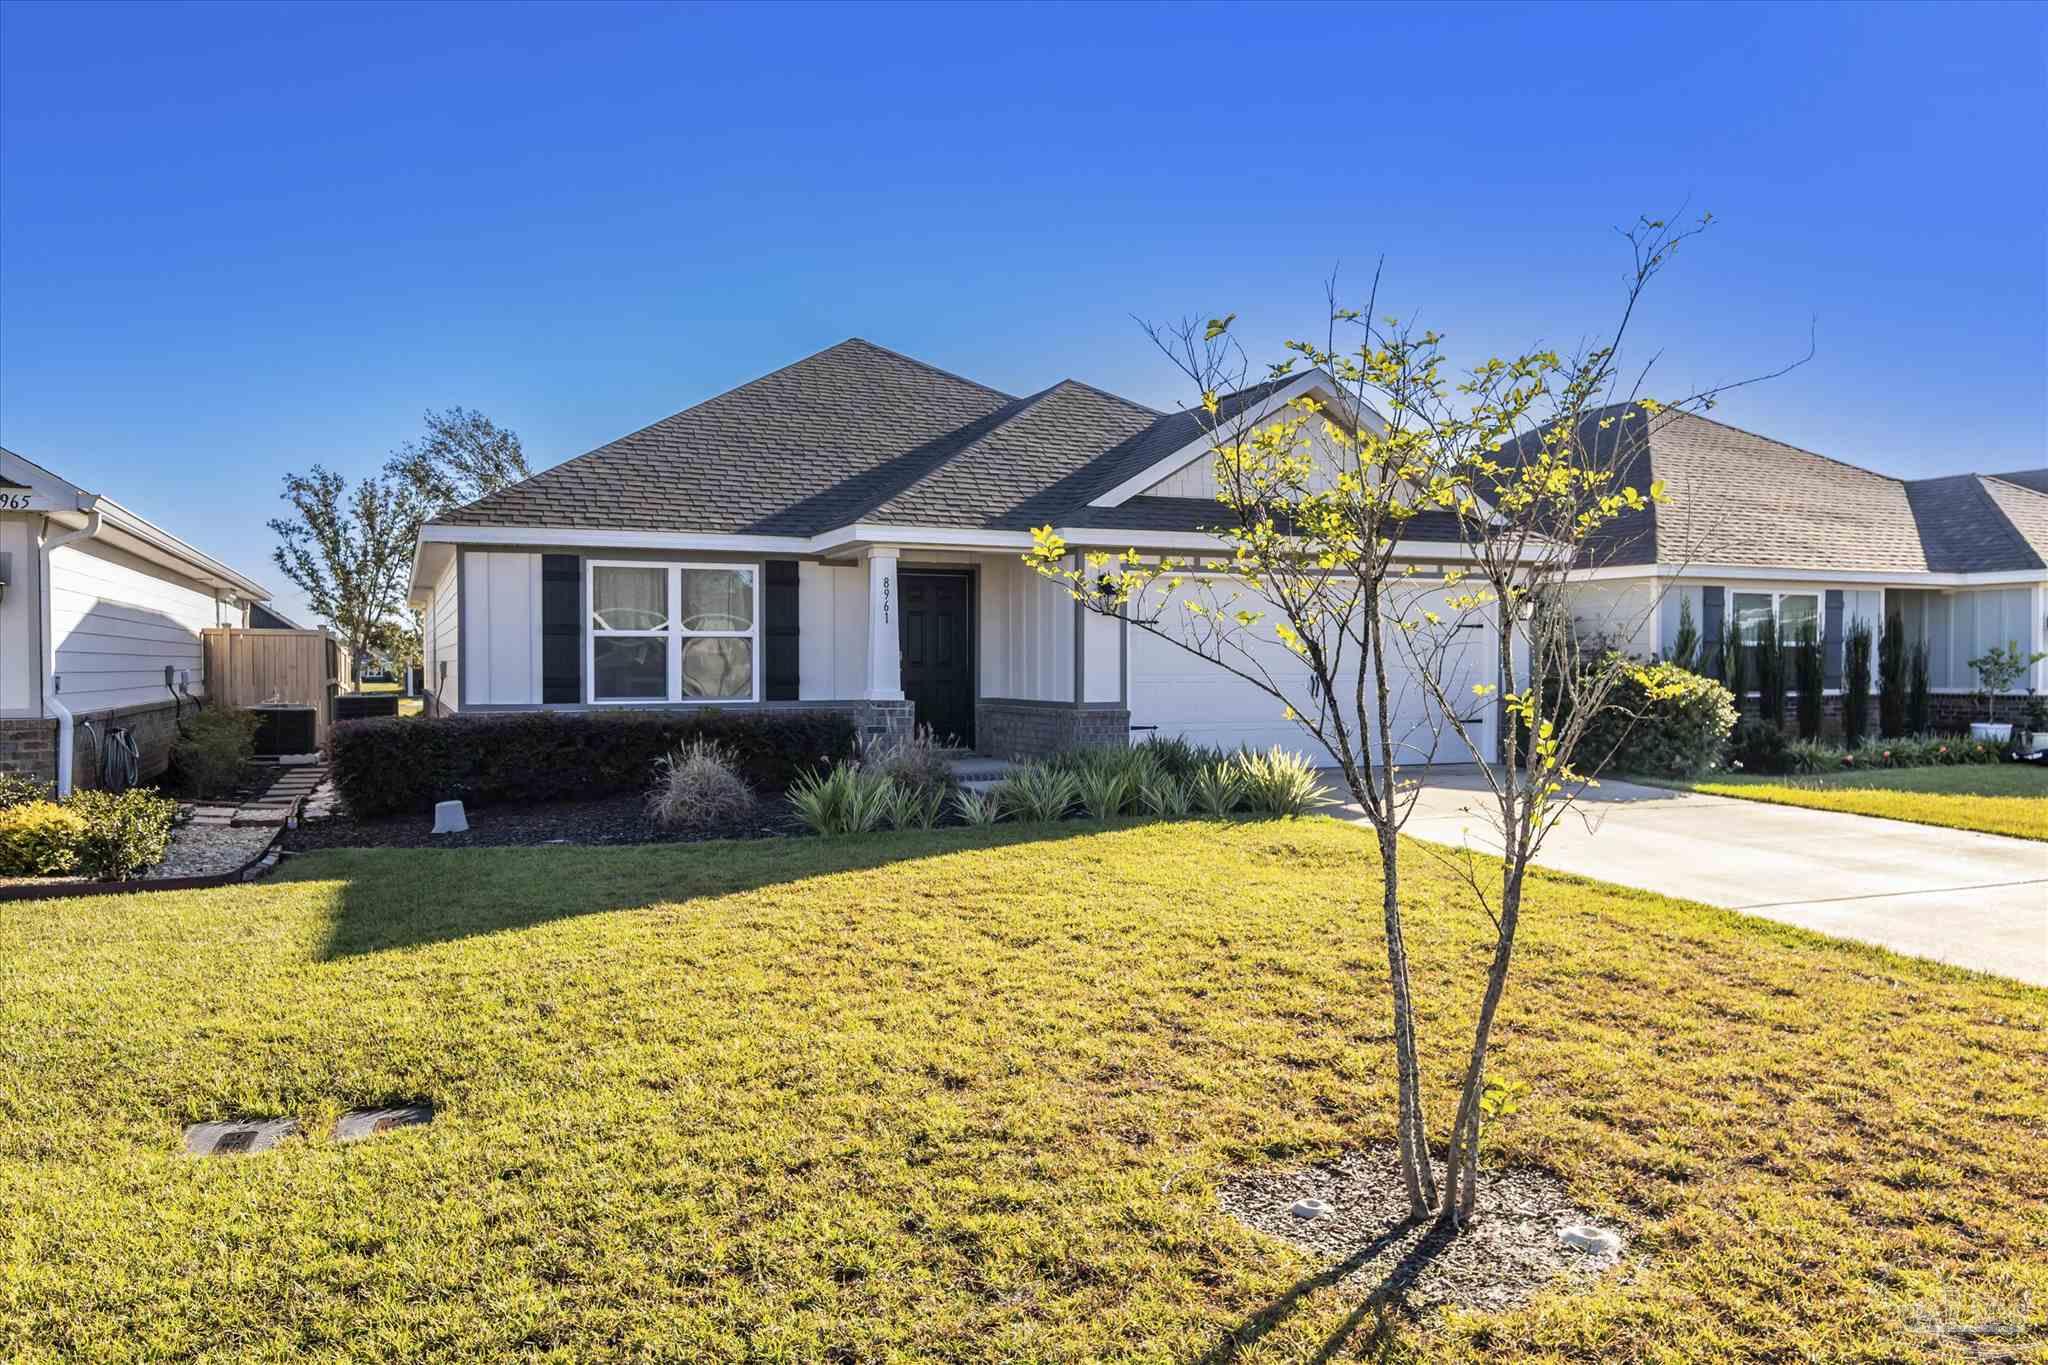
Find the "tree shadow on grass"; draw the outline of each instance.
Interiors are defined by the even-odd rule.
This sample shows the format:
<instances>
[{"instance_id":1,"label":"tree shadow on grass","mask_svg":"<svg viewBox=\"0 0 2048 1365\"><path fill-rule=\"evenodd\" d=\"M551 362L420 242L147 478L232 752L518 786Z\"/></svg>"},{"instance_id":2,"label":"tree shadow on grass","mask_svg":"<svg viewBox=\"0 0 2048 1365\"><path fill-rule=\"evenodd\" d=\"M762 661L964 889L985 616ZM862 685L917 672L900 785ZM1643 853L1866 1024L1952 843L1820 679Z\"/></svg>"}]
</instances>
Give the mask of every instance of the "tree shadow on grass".
<instances>
[{"instance_id":1,"label":"tree shadow on grass","mask_svg":"<svg viewBox=\"0 0 2048 1365\"><path fill-rule=\"evenodd\" d=\"M862 872L955 854L1086 836L1107 828L1089 820L824 838L806 837L680 844L432 849L337 849L302 855L277 880L342 883L321 953L325 961L530 927L567 918L741 893L811 878Z\"/></svg>"},{"instance_id":2,"label":"tree shadow on grass","mask_svg":"<svg viewBox=\"0 0 2048 1365\"><path fill-rule=\"evenodd\" d=\"M1326 1365L1349 1347L1357 1358L1385 1361L1407 1359L1397 1328L1413 1316L1404 1309L1401 1295L1454 1239L1456 1235L1434 1223L1386 1274L1368 1288L1358 1304L1309 1360L1315 1365ZM1293 1315L1313 1292L1336 1285L1361 1270L1388 1247L1411 1233L1416 1225L1406 1220L1390 1224L1353 1254L1296 1283L1284 1293L1230 1329L1195 1365L1227 1365Z\"/></svg>"}]
</instances>

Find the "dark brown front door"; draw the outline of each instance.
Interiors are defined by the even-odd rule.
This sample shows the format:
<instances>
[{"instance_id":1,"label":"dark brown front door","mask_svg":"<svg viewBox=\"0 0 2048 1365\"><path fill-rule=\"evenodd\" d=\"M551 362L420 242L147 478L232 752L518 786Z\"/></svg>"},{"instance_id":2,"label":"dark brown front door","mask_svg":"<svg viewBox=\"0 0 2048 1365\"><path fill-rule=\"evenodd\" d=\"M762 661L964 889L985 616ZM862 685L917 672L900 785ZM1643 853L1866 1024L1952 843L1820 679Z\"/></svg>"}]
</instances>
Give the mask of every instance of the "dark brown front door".
<instances>
[{"instance_id":1,"label":"dark brown front door","mask_svg":"<svg viewBox=\"0 0 2048 1365\"><path fill-rule=\"evenodd\" d=\"M930 727L941 743L970 749L974 742L974 680L970 613L971 579L967 573L899 572L902 685L906 698L914 704L917 724Z\"/></svg>"}]
</instances>

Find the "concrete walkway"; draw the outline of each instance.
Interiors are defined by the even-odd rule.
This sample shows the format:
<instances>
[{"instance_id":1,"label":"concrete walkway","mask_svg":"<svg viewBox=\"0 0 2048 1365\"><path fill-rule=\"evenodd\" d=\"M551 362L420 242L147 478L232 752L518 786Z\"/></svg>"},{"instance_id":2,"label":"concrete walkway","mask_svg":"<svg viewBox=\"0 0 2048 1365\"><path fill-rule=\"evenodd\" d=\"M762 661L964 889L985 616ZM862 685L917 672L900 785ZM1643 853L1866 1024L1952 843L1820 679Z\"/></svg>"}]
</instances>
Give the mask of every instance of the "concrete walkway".
<instances>
[{"instance_id":1,"label":"concrete walkway","mask_svg":"<svg viewBox=\"0 0 2048 1365\"><path fill-rule=\"evenodd\" d=\"M1816 931L2048 986L2048 843L1609 781L1590 792L1550 835L1536 861L1544 867L1750 913ZM1500 847L1484 814L1492 802L1481 773L1470 767L1432 770L1405 831L1411 837L1493 853ZM1334 812L1364 819L1356 805Z\"/></svg>"}]
</instances>

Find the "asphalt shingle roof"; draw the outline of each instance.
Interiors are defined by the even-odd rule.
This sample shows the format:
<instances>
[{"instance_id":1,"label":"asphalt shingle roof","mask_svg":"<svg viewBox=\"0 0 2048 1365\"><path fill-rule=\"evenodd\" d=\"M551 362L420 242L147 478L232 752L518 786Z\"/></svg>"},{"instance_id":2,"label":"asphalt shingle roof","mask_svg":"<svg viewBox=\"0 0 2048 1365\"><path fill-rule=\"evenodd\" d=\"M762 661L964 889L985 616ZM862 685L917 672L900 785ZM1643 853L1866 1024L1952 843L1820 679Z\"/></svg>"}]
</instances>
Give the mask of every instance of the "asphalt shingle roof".
<instances>
[{"instance_id":1,"label":"asphalt shingle roof","mask_svg":"<svg viewBox=\"0 0 2048 1365\"><path fill-rule=\"evenodd\" d=\"M446 525L812 535L859 521L952 528L1018 530L1041 524L1186 532L1217 526L1225 511L1210 499L1135 496L1116 509L1091 507L1089 502L1203 435L1200 410L1163 413L1069 379L1025 398L1009 395L856 338L715 397L436 519ZM1598 427L1613 408L1589 416L1585 439L1608 450L1627 485L1666 481L1670 503L1614 523L1589 555L1604 564L1703 563L1822 569L1972 571L2040 567L2048 557L2048 470L1903 482L1689 413ZM1289 379L1249 387L1221 399L1225 420L1267 399ZM1419 518L1405 529L1408 540L1455 539L1455 528Z\"/></svg>"}]
</instances>

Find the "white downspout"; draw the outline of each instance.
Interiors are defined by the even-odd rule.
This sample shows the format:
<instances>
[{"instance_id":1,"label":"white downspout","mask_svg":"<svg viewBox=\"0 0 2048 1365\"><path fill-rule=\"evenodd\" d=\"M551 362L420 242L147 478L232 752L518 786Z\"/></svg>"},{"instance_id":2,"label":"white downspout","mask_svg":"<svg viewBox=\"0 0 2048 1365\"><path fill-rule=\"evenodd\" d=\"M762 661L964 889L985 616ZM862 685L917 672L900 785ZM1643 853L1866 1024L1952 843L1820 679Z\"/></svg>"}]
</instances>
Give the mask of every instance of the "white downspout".
<instances>
[{"instance_id":1,"label":"white downspout","mask_svg":"<svg viewBox=\"0 0 2048 1365\"><path fill-rule=\"evenodd\" d=\"M54 549L78 541L89 540L98 534L102 525L102 512L96 507L89 511L88 521L84 527L43 539L40 550L40 591L42 615L42 690L44 704L58 719L56 766L58 797L65 798L72 794L74 717L58 696L55 669L55 641L51 618L51 556Z\"/></svg>"}]
</instances>

